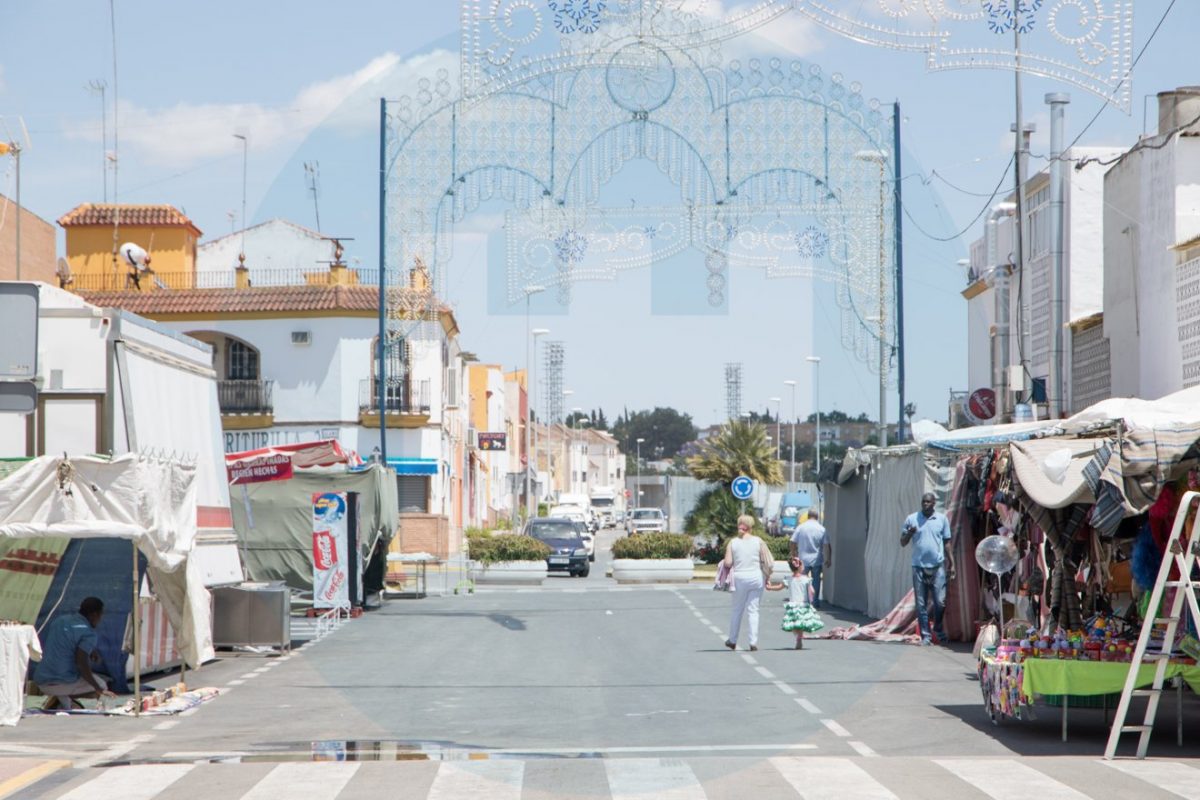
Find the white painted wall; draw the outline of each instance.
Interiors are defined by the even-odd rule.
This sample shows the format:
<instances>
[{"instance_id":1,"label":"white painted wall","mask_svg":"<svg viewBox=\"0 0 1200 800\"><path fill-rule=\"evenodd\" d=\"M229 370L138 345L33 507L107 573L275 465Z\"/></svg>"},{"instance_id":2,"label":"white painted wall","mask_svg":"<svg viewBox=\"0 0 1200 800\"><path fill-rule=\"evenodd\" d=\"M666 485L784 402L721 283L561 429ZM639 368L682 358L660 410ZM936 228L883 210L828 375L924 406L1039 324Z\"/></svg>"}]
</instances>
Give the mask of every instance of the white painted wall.
<instances>
[{"instance_id":1,"label":"white painted wall","mask_svg":"<svg viewBox=\"0 0 1200 800\"><path fill-rule=\"evenodd\" d=\"M332 260L333 243L322 239L319 233L280 219L273 219L264 223L200 244L197 250L197 272L232 272L238 264L238 255L243 251L243 237L246 257L246 266L250 268L252 277L256 271L273 270L305 271L326 269L327 265L320 262Z\"/></svg>"}]
</instances>

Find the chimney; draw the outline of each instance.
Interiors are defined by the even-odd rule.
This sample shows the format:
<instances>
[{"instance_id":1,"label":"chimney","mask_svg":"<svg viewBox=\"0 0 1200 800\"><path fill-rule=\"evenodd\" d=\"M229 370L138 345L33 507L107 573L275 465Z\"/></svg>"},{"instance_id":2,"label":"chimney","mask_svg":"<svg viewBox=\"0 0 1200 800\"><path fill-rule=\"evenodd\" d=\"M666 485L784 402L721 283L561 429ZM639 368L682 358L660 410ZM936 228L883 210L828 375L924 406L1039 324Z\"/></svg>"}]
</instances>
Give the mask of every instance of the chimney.
<instances>
[{"instance_id":1,"label":"chimney","mask_svg":"<svg viewBox=\"0 0 1200 800\"><path fill-rule=\"evenodd\" d=\"M1183 133L1200 135L1200 95L1200 86L1184 86L1168 91L1160 92L1157 96L1159 107L1158 132L1160 136L1181 127Z\"/></svg>"}]
</instances>

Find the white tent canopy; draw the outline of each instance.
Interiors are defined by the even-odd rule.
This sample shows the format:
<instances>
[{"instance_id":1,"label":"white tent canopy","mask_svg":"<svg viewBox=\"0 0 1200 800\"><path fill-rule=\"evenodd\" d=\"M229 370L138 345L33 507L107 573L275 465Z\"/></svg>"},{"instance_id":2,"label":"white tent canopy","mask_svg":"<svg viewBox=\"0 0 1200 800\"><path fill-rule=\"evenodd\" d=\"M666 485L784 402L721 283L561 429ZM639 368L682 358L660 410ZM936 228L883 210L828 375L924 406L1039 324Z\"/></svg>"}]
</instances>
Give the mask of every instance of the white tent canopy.
<instances>
[{"instance_id":1,"label":"white tent canopy","mask_svg":"<svg viewBox=\"0 0 1200 800\"><path fill-rule=\"evenodd\" d=\"M196 537L196 473L194 467L130 454L112 459L85 457L67 459L51 456L38 457L0 483L0 537L122 538L131 540L147 559L149 577L175 631L177 644L184 660L193 668L214 657L211 633L209 594L190 558Z\"/></svg>"}]
</instances>

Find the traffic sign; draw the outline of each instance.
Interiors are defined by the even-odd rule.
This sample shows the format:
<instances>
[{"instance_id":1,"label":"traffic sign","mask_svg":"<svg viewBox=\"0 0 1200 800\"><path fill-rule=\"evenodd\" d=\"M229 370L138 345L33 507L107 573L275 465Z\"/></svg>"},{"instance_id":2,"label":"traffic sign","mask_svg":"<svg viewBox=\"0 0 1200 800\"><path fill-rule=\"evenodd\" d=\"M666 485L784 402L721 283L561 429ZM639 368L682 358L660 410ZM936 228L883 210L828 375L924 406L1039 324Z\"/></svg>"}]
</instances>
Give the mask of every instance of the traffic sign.
<instances>
[{"instance_id":1,"label":"traffic sign","mask_svg":"<svg viewBox=\"0 0 1200 800\"><path fill-rule=\"evenodd\" d=\"M731 491L734 497L739 500L747 500L753 495L755 487L755 482L747 476L741 475L734 479L731 485Z\"/></svg>"},{"instance_id":2,"label":"traffic sign","mask_svg":"<svg viewBox=\"0 0 1200 800\"><path fill-rule=\"evenodd\" d=\"M980 388L971 393L964 409L968 418L975 424L984 424L993 420L996 415L996 393L990 388Z\"/></svg>"}]
</instances>

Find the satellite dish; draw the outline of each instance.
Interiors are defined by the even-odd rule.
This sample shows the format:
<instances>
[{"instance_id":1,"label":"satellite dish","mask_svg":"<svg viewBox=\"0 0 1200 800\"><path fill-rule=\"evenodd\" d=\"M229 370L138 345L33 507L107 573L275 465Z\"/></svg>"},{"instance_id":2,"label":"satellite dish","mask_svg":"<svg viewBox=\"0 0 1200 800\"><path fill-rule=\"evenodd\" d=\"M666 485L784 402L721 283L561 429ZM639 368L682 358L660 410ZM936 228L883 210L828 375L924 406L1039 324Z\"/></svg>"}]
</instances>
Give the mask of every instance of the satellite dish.
<instances>
[{"instance_id":1,"label":"satellite dish","mask_svg":"<svg viewBox=\"0 0 1200 800\"><path fill-rule=\"evenodd\" d=\"M74 279L69 264L65 258L60 257L57 261L56 275L60 284L60 288L64 288L74 282Z\"/></svg>"},{"instance_id":2,"label":"satellite dish","mask_svg":"<svg viewBox=\"0 0 1200 800\"><path fill-rule=\"evenodd\" d=\"M151 258L145 250L136 244L127 242L119 247L119 253L126 263L141 270L148 270Z\"/></svg>"}]
</instances>

